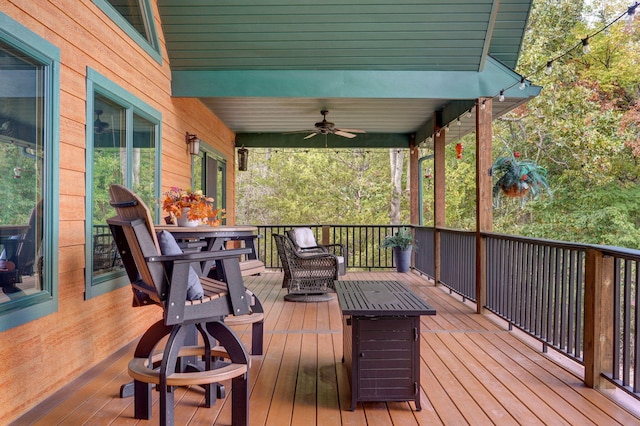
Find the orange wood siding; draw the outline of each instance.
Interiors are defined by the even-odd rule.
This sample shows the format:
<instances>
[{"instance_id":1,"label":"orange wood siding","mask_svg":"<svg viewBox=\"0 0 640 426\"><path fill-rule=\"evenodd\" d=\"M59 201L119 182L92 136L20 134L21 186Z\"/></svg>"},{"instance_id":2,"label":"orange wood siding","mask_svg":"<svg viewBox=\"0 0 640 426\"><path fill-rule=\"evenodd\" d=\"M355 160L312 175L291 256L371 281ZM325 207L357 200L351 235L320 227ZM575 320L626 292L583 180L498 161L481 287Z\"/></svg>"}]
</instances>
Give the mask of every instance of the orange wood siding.
<instances>
[{"instance_id":1,"label":"orange wood siding","mask_svg":"<svg viewBox=\"0 0 640 426\"><path fill-rule=\"evenodd\" d=\"M4 394L0 408L0 425L8 423L137 337L153 322L160 318L161 310L154 307L132 309L131 304L131 291L128 287L85 301L84 296L85 158L86 75L88 66L162 113L162 190L174 186L189 186L191 160L186 149L185 132L193 133L224 155L227 161L227 218L232 225L235 219L235 165L234 134L197 99L171 99L170 70L166 52L162 49L163 64L159 64L151 57L89 0L10 0L0 2L0 11L58 47L61 53L60 96L60 169L58 313L0 333L0 356L3 366L0 375L0 386ZM154 2L157 29L162 29ZM160 44L164 46L164 37L159 33Z\"/></svg>"}]
</instances>

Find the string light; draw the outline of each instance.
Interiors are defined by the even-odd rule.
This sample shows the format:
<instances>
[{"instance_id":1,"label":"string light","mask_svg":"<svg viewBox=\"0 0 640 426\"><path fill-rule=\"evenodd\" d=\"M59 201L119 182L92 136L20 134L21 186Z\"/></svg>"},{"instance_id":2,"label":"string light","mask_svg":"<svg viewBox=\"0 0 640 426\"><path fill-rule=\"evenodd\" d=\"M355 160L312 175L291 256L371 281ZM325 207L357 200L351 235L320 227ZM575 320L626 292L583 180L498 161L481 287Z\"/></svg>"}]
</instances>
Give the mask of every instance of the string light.
<instances>
[{"instance_id":1,"label":"string light","mask_svg":"<svg viewBox=\"0 0 640 426\"><path fill-rule=\"evenodd\" d=\"M589 37L585 37L587 38L582 39L582 48L583 54L587 55L588 54L592 51L591 50L589 42Z\"/></svg>"},{"instance_id":2,"label":"string light","mask_svg":"<svg viewBox=\"0 0 640 426\"><path fill-rule=\"evenodd\" d=\"M591 50L589 39L590 39L606 30L611 26L626 16L627 28L630 28L635 16L636 9L640 4L639 2L634 2L634 4L630 6L622 13L606 25L592 34L588 35L573 46L563 53L547 61L543 69L546 74L549 75L553 72L553 63L563 58L573 51L578 47L582 47L583 54L589 54ZM505 100L505 91L518 84L520 89L523 90L526 88L526 83L527 77L521 76L519 82L515 83L508 87L501 89L499 93L499 101L502 102ZM535 75L542 70L537 68L531 75Z\"/></svg>"}]
</instances>

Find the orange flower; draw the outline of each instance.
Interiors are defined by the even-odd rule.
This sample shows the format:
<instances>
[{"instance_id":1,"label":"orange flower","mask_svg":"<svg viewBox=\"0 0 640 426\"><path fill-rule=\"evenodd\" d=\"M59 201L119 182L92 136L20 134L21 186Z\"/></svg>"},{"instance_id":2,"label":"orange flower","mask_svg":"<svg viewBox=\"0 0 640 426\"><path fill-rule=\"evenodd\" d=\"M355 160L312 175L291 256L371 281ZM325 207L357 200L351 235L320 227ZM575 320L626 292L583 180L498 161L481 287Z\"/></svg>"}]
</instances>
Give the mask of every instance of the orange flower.
<instances>
[{"instance_id":1,"label":"orange flower","mask_svg":"<svg viewBox=\"0 0 640 426\"><path fill-rule=\"evenodd\" d=\"M224 209L213 209L214 198L204 196L201 190L194 191L186 190L176 187L172 187L169 191L165 193L162 202L162 207L164 211L176 217L181 217L185 208L189 208L188 215L188 220L199 220L207 223L212 226L219 226L223 217L217 217L224 214Z\"/></svg>"}]
</instances>

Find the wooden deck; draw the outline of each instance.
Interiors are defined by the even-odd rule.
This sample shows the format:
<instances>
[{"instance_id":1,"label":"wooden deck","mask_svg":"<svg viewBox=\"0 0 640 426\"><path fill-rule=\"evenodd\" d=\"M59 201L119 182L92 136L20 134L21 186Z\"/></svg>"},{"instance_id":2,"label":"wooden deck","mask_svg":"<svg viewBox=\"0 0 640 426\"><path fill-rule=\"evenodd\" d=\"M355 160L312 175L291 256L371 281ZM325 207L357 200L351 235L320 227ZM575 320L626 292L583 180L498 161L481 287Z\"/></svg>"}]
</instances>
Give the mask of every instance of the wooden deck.
<instances>
[{"instance_id":1,"label":"wooden deck","mask_svg":"<svg viewBox=\"0 0 640 426\"><path fill-rule=\"evenodd\" d=\"M342 358L341 316L337 300L326 303L297 303L284 301L280 274L267 272L258 277L248 277L245 282L261 299L265 308L265 355L252 357L250 412L250 425L450 425L473 424L625 425L640 424L640 419L632 414L640 404L634 401L624 409L598 391L584 387L576 372L578 367L562 366L553 360L553 354L540 353L540 344L527 344L502 324L488 316L475 314L473 307L414 273L348 273L344 279L377 280L399 280L405 282L437 310L437 316L422 316L421 357L421 412L415 412L413 402L361 403L354 412L350 411L350 386ZM119 399L119 386L129 380L125 367L132 355L135 341L126 347L16 421L16 425L154 425L158 423L157 404L154 404L154 418L149 421L134 420L132 398ZM230 399L219 400L213 408L203 408L203 392L195 387L176 391L175 425L227 425L231 423ZM249 327L237 330L248 346L250 340Z\"/></svg>"}]
</instances>

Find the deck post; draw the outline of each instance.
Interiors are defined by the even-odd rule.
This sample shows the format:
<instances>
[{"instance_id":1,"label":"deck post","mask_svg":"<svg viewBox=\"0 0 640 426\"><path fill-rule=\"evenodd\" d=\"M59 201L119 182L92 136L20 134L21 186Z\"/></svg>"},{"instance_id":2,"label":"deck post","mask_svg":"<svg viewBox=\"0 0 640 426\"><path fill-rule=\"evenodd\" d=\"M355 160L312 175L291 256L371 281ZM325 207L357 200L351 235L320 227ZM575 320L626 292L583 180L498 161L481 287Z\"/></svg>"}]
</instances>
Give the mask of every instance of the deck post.
<instances>
[{"instance_id":1,"label":"deck post","mask_svg":"<svg viewBox=\"0 0 640 426\"><path fill-rule=\"evenodd\" d=\"M434 129L434 228L434 282L436 286L440 283L441 275L441 238L440 229L444 228L446 224L445 215L445 161L446 132L442 131L438 132L437 123ZM434 124L439 122L437 114L434 117Z\"/></svg>"},{"instance_id":2,"label":"deck post","mask_svg":"<svg viewBox=\"0 0 640 426\"><path fill-rule=\"evenodd\" d=\"M324 245L328 245L332 243L330 240L330 227L327 225L322 225L321 230L321 244Z\"/></svg>"},{"instance_id":3,"label":"deck post","mask_svg":"<svg viewBox=\"0 0 640 426\"><path fill-rule=\"evenodd\" d=\"M583 344L585 373L584 378L585 385L592 388L600 389L609 388L611 384L602 378L601 373L612 373L613 364L613 321L614 315L613 311L614 277L614 257L604 256L600 250L594 249L587 249L586 253L585 276L584 325L584 340Z\"/></svg>"},{"instance_id":4,"label":"deck post","mask_svg":"<svg viewBox=\"0 0 640 426\"><path fill-rule=\"evenodd\" d=\"M420 210L421 206L419 202L419 181L420 177L419 162L420 150L415 144L415 134L411 136L410 144L409 169L410 215L410 223L413 225L420 225Z\"/></svg>"},{"instance_id":5,"label":"deck post","mask_svg":"<svg viewBox=\"0 0 640 426\"><path fill-rule=\"evenodd\" d=\"M487 266L486 241L482 233L492 232L493 219L492 190L492 178L490 172L492 165L492 98L479 98L476 103L476 204L477 208L476 235L476 290L477 312L482 313L486 304L487 296Z\"/></svg>"}]
</instances>

